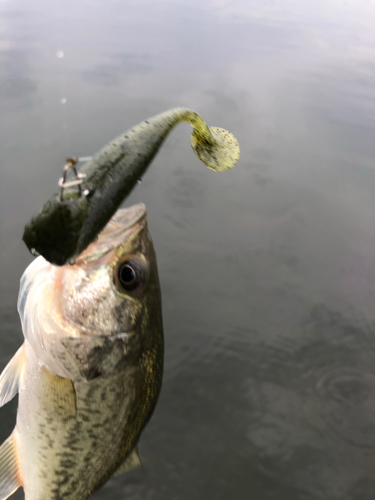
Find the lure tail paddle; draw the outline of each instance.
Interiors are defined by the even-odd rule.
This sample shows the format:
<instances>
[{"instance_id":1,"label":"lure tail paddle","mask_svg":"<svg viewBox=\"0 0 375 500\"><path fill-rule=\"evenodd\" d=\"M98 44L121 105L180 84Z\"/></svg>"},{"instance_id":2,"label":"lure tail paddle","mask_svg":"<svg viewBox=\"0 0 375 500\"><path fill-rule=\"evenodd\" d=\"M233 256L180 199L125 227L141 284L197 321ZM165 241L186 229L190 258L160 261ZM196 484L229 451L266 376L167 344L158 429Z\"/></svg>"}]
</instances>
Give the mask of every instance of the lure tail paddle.
<instances>
[{"instance_id":1,"label":"lure tail paddle","mask_svg":"<svg viewBox=\"0 0 375 500\"><path fill-rule=\"evenodd\" d=\"M60 183L61 191L50 198L25 227L23 240L32 253L40 254L53 264L61 266L75 261L76 257L94 240L144 173L166 137L173 127L182 121L186 121L192 125L191 145L198 158L211 169L218 171L228 170L236 164L240 154L238 142L230 132L216 127L209 127L199 114L187 108L174 108L148 119L124 133L109 143L81 168L75 181ZM75 168L74 159L65 168Z\"/></svg>"}]
</instances>

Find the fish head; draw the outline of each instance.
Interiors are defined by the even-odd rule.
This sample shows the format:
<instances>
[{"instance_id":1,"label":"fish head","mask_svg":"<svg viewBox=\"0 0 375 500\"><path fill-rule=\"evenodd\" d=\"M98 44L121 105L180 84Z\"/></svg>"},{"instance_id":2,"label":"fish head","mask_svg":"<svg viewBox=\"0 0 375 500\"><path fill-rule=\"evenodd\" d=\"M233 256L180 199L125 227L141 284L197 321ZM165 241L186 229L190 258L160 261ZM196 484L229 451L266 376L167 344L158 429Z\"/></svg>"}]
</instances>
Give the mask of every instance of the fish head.
<instances>
[{"instance_id":1,"label":"fish head","mask_svg":"<svg viewBox=\"0 0 375 500\"><path fill-rule=\"evenodd\" d=\"M24 273L19 296L19 311L26 341L30 343L40 362L55 374L75 380L89 380L110 373L127 363L135 362L142 351L152 344L155 335L161 335L162 329L160 287L153 244L147 228L146 208L142 203L126 209L118 210L99 235L79 256L74 263L64 266L54 266L41 257L37 258Z\"/></svg>"}]
</instances>

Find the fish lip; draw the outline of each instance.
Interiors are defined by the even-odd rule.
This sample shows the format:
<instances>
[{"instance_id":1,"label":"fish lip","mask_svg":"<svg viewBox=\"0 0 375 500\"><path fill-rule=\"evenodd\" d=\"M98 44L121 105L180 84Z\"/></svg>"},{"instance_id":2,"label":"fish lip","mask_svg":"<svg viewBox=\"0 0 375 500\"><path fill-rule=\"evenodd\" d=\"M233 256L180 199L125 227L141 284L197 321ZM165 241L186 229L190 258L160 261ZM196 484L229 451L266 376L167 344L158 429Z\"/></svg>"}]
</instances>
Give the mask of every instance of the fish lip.
<instances>
[{"instance_id":1,"label":"fish lip","mask_svg":"<svg viewBox=\"0 0 375 500\"><path fill-rule=\"evenodd\" d=\"M123 208L116 211L114 215L111 218L109 222L111 222L119 224L123 224L123 229L124 231L135 225L138 222L147 214L147 210L144 203L139 203L127 208ZM128 222L126 225L126 220Z\"/></svg>"},{"instance_id":2,"label":"fish lip","mask_svg":"<svg viewBox=\"0 0 375 500\"><path fill-rule=\"evenodd\" d=\"M89 245L77 258L75 262L76 265L84 265L90 262L98 260L106 254L115 248L133 234L138 232L147 226L147 213L146 206L141 202L130 207L117 210L108 223L99 234L96 240Z\"/></svg>"}]
</instances>

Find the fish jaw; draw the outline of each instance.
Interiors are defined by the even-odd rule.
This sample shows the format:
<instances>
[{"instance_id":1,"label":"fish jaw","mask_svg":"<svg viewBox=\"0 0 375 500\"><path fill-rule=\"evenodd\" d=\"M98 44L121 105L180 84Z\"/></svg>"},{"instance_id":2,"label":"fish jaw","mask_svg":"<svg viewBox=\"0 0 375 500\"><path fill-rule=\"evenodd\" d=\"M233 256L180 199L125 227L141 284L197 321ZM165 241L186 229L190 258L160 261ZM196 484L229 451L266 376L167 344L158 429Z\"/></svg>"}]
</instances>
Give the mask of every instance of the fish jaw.
<instances>
[{"instance_id":1,"label":"fish jaw","mask_svg":"<svg viewBox=\"0 0 375 500\"><path fill-rule=\"evenodd\" d=\"M75 262L78 266L96 260L109 251L124 242L135 237L140 230L147 226L147 214L146 207L142 202L125 209L118 210L99 234L96 240L89 245L77 258Z\"/></svg>"}]
</instances>

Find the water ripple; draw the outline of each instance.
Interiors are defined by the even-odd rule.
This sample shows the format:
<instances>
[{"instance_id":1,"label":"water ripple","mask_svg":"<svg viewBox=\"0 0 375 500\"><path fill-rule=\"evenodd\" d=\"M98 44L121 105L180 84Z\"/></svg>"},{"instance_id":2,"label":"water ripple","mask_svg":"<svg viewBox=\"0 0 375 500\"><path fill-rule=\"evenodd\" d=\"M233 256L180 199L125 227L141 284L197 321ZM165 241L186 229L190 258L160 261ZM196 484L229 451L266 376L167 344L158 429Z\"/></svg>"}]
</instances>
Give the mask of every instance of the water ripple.
<instances>
[{"instance_id":1,"label":"water ripple","mask_svg":"<svg viewBox=\"0 0 375 500\"><path fill-rule=\"evenodd\" d=\"M375 375L359 368L347 367L328 369L317 382L313 394L305 408L313 425L326 433L331 433L338 436L348 443L369 450L375 451Z\"/></svg>"}]
</instances>

